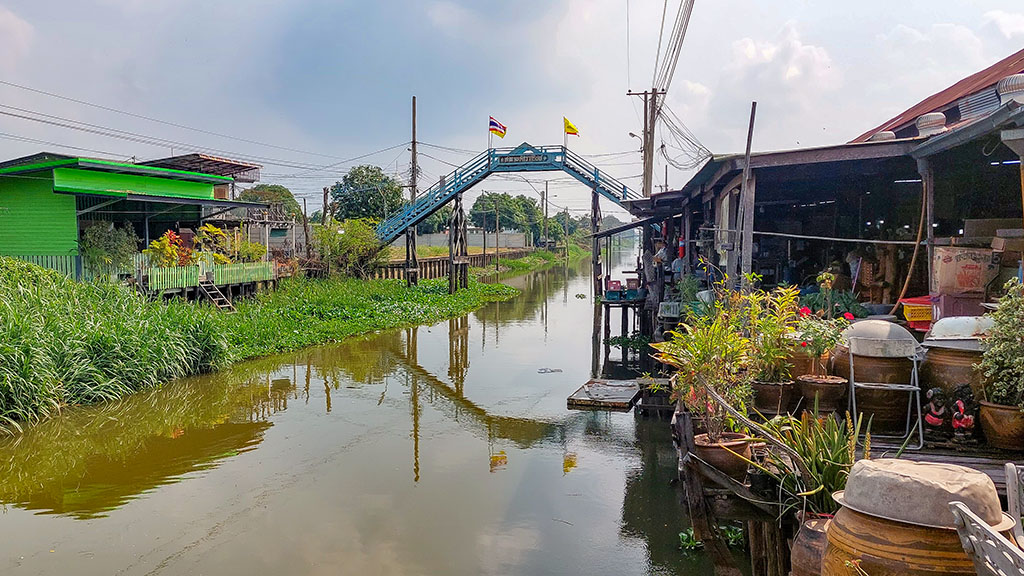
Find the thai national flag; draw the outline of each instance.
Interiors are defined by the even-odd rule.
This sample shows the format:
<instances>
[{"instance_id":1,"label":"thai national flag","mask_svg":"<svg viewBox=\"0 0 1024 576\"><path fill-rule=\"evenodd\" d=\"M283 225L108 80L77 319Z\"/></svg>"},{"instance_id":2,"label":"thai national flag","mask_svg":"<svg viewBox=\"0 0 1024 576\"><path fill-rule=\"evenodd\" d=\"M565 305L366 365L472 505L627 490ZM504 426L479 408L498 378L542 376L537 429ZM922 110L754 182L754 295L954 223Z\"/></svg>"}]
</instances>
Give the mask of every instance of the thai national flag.
<instances>
[{"instance_id":1,"label":"thai national flag","mask_svg":"<svg viewBox=\"0 0 1024 576\"><path fill-rule=\"evenodd\" d=\"M493 134L497 135L502 139L505 135L507 130L506 126L497 121L492 115L489 119L489 132Z\"/></svg>"}]
</instances>

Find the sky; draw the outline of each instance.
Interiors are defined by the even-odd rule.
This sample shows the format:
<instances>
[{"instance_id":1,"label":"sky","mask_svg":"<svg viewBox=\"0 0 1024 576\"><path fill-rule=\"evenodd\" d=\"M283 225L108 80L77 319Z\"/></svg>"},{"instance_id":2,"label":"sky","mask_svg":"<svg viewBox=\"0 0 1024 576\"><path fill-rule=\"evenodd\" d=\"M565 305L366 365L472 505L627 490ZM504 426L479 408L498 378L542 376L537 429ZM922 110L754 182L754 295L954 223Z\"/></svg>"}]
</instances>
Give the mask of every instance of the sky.
<instances>
[{"instance_id":1,"label":"sky","mask_svg":"<svg viewBox=\"0 0 1024 576\"><path fill-rule=\"evenodd\" d=\"M103 106L106 110L0 83L0 160L46 150L112 158L145 160L196 150L263 163L263 182L283 184L317 209L321 190L357 163L374 163L407 181L412 97L417 96L422 178L430 184L487 147L486 117L493 116L509 127L507 136L495 145L561 144L563 115L581 130L568 146L639 191L640 141L628 135L643 128L638 99L625 93L652 87L662 10L666 43L679 2L650 0L390 1L260 0L0 0L0 80ZM753 150L783 149L845 142L967 75L1024 47L1024 6L1018 1L961 0L828 2L795 0L696 0L666 104L710 152L727 153L743 150L751 101L758 101ZM561 173L528 174L526 180L489 178L468 195L469 203L483 189L533 196L549 179L553 204L583 214L589 207L588 190ZM13 117L10 113L37 117L37 113L130 133L118 138ZM682 186L691 172L670 169L668 187ZM664 160L657 158L655 184L664 185ZM140 136L171 141L175 146L138 142Z\"/></svg>"}]
</instances>

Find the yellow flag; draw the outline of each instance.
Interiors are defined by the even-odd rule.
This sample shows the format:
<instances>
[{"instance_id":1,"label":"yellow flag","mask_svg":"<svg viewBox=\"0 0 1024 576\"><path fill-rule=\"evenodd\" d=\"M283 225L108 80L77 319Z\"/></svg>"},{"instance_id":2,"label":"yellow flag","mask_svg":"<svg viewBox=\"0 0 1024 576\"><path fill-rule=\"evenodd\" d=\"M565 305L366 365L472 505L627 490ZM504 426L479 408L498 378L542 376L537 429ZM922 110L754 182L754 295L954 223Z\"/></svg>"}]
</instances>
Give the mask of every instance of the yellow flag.
<instances>
[{"instance_id":1,"label":"yellow flag","mask_svg":"<svg viewBox=\"0 0 1024 576\"><path fill-rule=\"evenodd\" d=\"M574 135L579 136L579 132L577 128L565 117L563 117L564 125L564 130L565 134L570 135Z\"/></svg>"}]
</instances>

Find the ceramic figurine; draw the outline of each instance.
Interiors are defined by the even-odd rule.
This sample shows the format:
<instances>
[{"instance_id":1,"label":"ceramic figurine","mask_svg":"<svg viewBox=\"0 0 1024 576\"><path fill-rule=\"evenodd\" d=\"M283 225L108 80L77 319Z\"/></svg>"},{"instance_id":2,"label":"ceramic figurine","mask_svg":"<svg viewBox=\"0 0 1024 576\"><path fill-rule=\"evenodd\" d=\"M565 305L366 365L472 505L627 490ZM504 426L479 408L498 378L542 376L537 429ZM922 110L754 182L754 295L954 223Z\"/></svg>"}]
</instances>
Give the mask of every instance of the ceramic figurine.
<instances>
[{"instance_id":1,"label":"ceramic figurine","mask_svg":"<svg viewBox=\"0 0 1024 576\"><path fill-rule=\"evenodd\" d=\"M925 407L926 411L924 417L926 432L945 436L949 436L951 431L948 424L949 416L946 406L946 400L945 395L941 388L936 387L928 390L926 396L928 402Z\"/></svg>"},{"instance_id":2,"label":"ceramic figurine","mask_svg":"<svg viewBox=\"0 0 1024 576\"><path fill-rule=\"evenodd\" d=\"M978 407L974 399L973 392L968 384L961 384L955 389L954 394L955 400L952 407L952 426L954 434L954 439L958 441L964 441L973 440L975 435L975 430L976 414Z\"/></svg>"}]
</instances>

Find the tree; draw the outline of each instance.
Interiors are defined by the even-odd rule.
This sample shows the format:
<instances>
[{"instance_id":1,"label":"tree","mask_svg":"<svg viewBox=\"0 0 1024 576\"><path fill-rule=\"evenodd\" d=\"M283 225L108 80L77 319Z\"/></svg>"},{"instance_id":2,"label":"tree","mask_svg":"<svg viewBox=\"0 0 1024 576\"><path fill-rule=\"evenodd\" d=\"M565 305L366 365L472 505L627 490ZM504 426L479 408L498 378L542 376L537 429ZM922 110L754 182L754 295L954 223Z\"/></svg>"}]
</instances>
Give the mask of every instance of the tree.
<instances>
[{"instance_id":1,"label":"tree","mask_svg":"<svg viewBox=\"0 0 1024 576\"><path fill-rule=\"evenodd\" d=\"M417 225L417 233L424 234L439 233L447 229L452 209L450 205L440 208Z\"/></svg>"},{"instance_id":2,"label":"tree","mask_svg":"<svg viewBox=\"0 0 1024 576\"><path fill-rule=\"evenodd\" d=\"M302 211L298 203L289 189L281 185L273 184L259 184L248 189L243 190L239 197L240 201L263 202L273 204L281 204L288 215L301 220Z\"/></svg>"},{"instance_id":3,"label":"tree","mask_svg":"<svg viewBox=\"0 0 1024 576\"><path fill-rule=\"evenodd\" d=\"M471 208L469 216L470 222L475 226L484 228L488 231L495 231L495 203L497 203L502 229L509 229L522 230L525 219L521 204L507 193L485 192L478 197Z\"/></svg>"},{"instance_id":4,"label":"tree","mask_svg":"<svg viewBox=\"0 0 1024 576\"><path fill-rule=\"evenodd\" d=\"M314 244L323 261L328 264L330 270L343 275L368 279L375 269L386 261L388 253L385 246L380 243L376 236L373 223L365 219L350 219L340 222L333 220L321 225L315 225L313 235Z\"/></svg>"},{"instance_id":5,"label":"tree","mask_svg":"<svg viewBox=\"0 0 1024 576\"><path fill-rule=\"evenodd\" d=\"M366 219L379 222L399 209L403 204L402 187L399 182L384 173L380 167L369 165L363 165L352 168L341 181L334 184L330 189L332 218L336 220L359 219Z\"/></svg>"}]
</instances>

